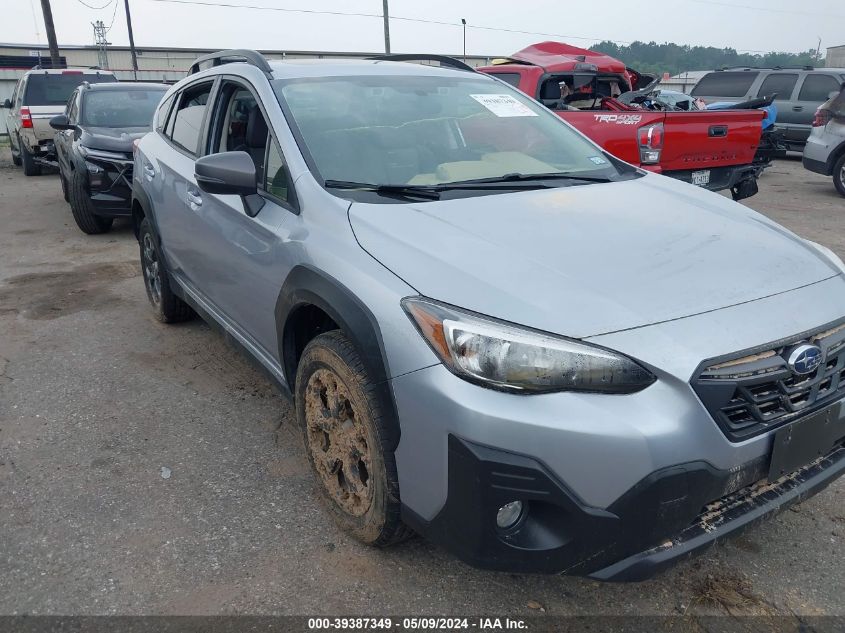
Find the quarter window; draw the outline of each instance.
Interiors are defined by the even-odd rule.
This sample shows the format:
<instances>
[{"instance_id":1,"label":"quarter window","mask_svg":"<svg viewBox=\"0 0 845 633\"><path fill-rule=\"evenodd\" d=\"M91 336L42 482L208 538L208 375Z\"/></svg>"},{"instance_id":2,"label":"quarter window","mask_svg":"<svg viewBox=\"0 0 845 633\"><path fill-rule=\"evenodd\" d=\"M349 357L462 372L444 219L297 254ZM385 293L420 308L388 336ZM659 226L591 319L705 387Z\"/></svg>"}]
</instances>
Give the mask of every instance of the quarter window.
<instances>
[{"instance_id":1,"label":"quarter window","mask_svg":"<svg viewBox=\"0 0 845 633\"><path fill-rule=\"evenodd\" d=\"M805 80L799 95L799 100L819 103L827 101L830 97L830 93L839 91L841 85L832 76L823 74L812 74L806 76Z\"/></svg>"},{"instance_id":2,"label":"quarter window","mask_svg":"<svg viewBox=\"0 0 845 633\"><path fill-rule=\"evenodd\" d=\"M159 107L156 114L155 130L159 132L163 132L167 119L167 115L176 96L172 95L166 99Z\"/></svg>"},{"instance_id":3,"label":"quarter window","mask_svg":"<svg viewBox=\"0 0 845 633\"><path fill-rule=\"evenodd\" d=\"M269 194L283 201L289 201L289 197L288 193L289 185L288 174L283 157L279 151L274 140L270 136L266 165L265 176L263 184L263 189Z\"/></svg>"},{"instance_id":4,"label":"quarter window","mask_svg":"<svg viewBox=\"0 0 845 633\"><path fill-rule=\"evenodd\" d=\"M170 118L173 122L168 125L168 135L176 145L195 155L197 150L202 126L213 82L208 82L186 88L180 96L176 109Z\"/></svg>"},{"instance_id":5,"label":"quarter window","mask_svg":"<svg viewBox=\"0 0 845 633\"><path fill-rule=\"evenodd\" d=\"M798 78L798 74L786 73L774 73L766 77L757 93L757 98L767 97L776 94L776 101L784 101L790 99Z\"/></svg>"}]
</instances>

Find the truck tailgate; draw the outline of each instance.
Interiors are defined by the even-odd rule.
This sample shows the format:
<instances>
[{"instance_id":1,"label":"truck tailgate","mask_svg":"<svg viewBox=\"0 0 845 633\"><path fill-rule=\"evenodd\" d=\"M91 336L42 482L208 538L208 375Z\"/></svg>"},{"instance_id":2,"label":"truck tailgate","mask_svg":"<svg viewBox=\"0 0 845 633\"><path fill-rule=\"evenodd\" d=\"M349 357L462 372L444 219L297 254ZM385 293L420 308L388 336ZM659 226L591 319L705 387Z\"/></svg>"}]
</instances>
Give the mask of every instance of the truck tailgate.
<instances>
[{"instance_id":1,"label":"truck tailgate","mask_svg":"<svg viewBox=\"0 0 845 633\"><path fill-rule=\"evenodd\" d=\"M762 123L765 113L760 110L734 110L722 111L666 112L664 122L665 129L664 146L660 162L663 171L702 169L750 164L753 160L762 132Z\"/></svg>"},{"instance_id":2,"label":"truck tailgate","mask_svg":"<svg viewBox=\"0 0 845 633\"><path fill-rule=\"evenodd\" d=\"M36 138L39 142L53 139L56 131L49 125L50 120L57 115L63 114L64 110L64 106L29 106L33 125L33 131Z\"/></svg>"}]
</instances>

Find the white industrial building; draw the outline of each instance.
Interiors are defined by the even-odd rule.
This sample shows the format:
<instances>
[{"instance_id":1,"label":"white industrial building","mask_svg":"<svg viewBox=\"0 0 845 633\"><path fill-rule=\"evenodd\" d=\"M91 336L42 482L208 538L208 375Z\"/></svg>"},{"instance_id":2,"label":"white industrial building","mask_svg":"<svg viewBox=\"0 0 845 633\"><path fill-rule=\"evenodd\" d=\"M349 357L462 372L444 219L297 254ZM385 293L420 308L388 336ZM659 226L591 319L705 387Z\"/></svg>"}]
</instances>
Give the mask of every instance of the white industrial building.
<instances>
[{"instance_id":1,"label":"white industrial building","mask_svg":"<svg viewBox=\"0 0 845 633\"><path fill-rule=\"evenodd\" d=\"M828 48L826 56L825 66L831 68L845 68L845 44Z\"/></svg>"}]
</instances>

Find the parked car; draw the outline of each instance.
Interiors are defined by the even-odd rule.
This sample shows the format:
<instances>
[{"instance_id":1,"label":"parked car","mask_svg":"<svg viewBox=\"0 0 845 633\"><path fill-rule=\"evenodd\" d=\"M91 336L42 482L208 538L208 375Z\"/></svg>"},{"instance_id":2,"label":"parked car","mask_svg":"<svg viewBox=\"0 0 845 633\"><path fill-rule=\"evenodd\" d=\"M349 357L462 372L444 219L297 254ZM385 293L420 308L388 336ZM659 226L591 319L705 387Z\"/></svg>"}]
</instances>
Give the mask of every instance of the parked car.
<instances>
[{"instance_id":1,"label":"parked car","mask_svg":"<svg viewBox=\"0 0 845 633\"><path fill-rule=\"evenodd\" d=\"M624 163L571 128L533 98L456 61L448 68L391 61L269 61L253 51L223 51L197 60L187 77L172 87L155 113L154 129L137 143L133 176L133 214L147 294L157 319L169 324L199 313L256 361L293 400L308 456L332 517L355 537L379 547L403 539L415 529L475 566L514 571L562 572L615 580L640 579L822 489L845 471L845 267L836 254L723 197Z\"/></svg>"},{"instance_id":2,"label":"parked car","mask_svg":"<svg viewBox=\"0 0 845 633\"><path fill-rule=\"evenodd\" d=\"M753 162L760 139L762 114L756 111L714 112L645 111L640 107L623 103L616 98L631 91L640 91L657 85L657 79L627 67L620 61L603 54L557 42L543 42L531 46L480 70L516 87L554 110L558 116L619 158L653 172L662 174L715 191L730 189L735 201L757 194L757 179L763 168Z\"/></svg>"},{"instance_id":3,"label":"parked car","mask_svg":"<svg viewBox=\"0 0 845 633\"><path fill-rule=\"evenodd\" d=\"M55 130L55 147L63 195L70 204L74 219L78 227L88 235L109 231L115 217L131 215L131 192L133 157L133 142L150 130L154 111L166 90L167 85L148 83L109 83L91 84L84 82L73 91L68 101L64 113L51 119L50 124Z\"/></svg>"},{"instance_id":4,"label":"parked car","mask_svg":"<svg viewBox=\"0 0 845 633\"><path fill-rule=\"evenodd\" d=\"M820 106L815 115L812 131L805 147L803 157L803 164L806 169L814 172L833 177L833 181L837 191L845 197L845 83L843 83L839 94L835 96Z\"/></svg>"},{"instance_id":5,"label":"parked car","mask_svg":"<svg viewBox=\"0 0 845 633\"><path fill-rule=\"evenodd\" d=\"M710 72L703 76L691 91L691 95L702 99L708 103L719 101L732 101L737 102L776 95L775 102L778 108L778 120L775 126L782 134L788 149L801 152L811 130L814 113L821 104L829 99L832 92L838 92L840 84L845 80L845 68L815 68L808 66L792 68L734 68Z\"/></svg>"},{"instance_id":6,"label":"parked car","mask_svg":"<svg viewBox=\"0 0 845 633\"><path fill-rule=\"evenodd\" d=\"M26 176L40 175L44 160L52 160L54 156L53 131L49 124L49 120L63 111L70 95L77 86L84 81L91 83L118 81L112 72L96 69L42 69L36 68L24 74L16 85L11 98L4 101L3 106L6 110L6 126L9 133L13 164L23 167Z\"/></svg>"}]
</instances>

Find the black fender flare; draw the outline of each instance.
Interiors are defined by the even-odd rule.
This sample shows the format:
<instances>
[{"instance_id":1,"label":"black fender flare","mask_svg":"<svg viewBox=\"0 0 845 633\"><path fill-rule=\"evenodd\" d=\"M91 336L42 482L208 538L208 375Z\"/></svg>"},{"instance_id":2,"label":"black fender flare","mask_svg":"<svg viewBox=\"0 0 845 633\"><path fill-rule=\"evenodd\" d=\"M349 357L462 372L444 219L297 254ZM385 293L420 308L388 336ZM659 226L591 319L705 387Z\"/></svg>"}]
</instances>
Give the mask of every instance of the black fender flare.
<instances>
[{"instance_id":1,"label":"black fender flare","mask_svg":"<svg viewBox=\"0 0 845 633\"><path fill-rule=\"evenodd\" d=\"M339 281L325 273L305 265L298 265L291 270L282 287L275 306L275 314L280 358L288 388L295 399L296 351L291 340L292 332L287 328L289 317L300 307L312 305L322 310L331 318L351 341L360 355L368 374L377 386L376 393L383 411L391 417L387 425L391 432L389 443L393 451L398 444L400 432L397 411L390 381L390 373L379 325L371 310L350 290Z\"/></svg>"}]
</instances>

